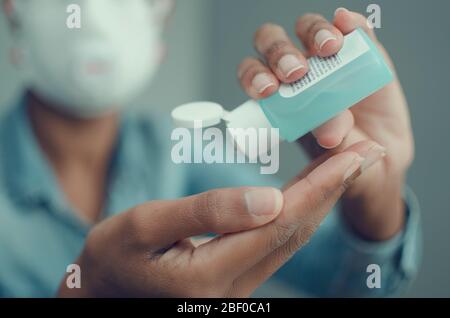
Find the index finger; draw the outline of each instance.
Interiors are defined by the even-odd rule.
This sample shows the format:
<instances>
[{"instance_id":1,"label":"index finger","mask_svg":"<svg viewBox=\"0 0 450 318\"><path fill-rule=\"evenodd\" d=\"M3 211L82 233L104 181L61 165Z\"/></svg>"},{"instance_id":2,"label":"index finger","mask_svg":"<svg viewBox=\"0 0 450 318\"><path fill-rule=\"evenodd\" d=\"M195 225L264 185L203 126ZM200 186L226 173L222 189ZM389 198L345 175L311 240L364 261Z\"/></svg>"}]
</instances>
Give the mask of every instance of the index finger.
<instances>
[{"instance_id":1,"label":"index finger","mask_svg":"<svg viewBox=\"0 0 450 318\"><path fill-rule=\"evenodd\" d=\"M315 230L327 213L337 201L344 190L346 182L350 176L355 177L352 173L357 173L362 161L358 153L354 152L343 152L329 159L297 183L284 192L284 207L279 217L272 222L257 229L221 237L201 246L194 251L199 257L192 259L207 260L208 266L229 277L236 277L247 271L273 251L285 243L301 228L301 239L307 239Z\"/></svg>"}]
</instances>

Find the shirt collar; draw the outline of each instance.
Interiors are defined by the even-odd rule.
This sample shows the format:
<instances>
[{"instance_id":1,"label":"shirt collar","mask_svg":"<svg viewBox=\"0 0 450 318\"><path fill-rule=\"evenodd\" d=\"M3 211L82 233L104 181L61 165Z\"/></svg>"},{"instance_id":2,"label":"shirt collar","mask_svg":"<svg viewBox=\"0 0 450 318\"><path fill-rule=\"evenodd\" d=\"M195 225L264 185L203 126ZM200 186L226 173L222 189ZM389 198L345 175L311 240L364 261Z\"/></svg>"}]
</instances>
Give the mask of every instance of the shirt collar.
<instances>
[{"instance_id":1,"label":"shirt collar","mask_svg":"<svg viewBox=\"0 0 450 318\"><path fill-rule=\"evenodd\" d=\"M22 97L17 105L9 114L5 121L1 144L4 145L5 175L8 188L11 192L11 196L29 203L41 203L48 204L58 212L71 210L67 203L59 186L55 175L33 132L27 109L26 97ZM149 180L151 163L145 148L145 144L149 145L150 140L144 141L143 133L138 125L133 124L133 116L122 116L118 140L110 169L110 182L108 191L118 192L128 187L130 192L146 186L142 182ZM112 203L107 200L105 210ZM128 184L131 179L133 184Z\"/></svg>"},{"instance_id":2,"label":"shirt collar","mask_svg":"<svg viewBox=\"0 0 450 318\"><path fill-rule=\"evenodd\" d=\"M5 152L6 177L12 196L29 202L39 200L47 199L51 201L46 203L52 203L61 204L61 196L58 189L54 174L39 146L34 134L32 130L26 107L26 97L23 97L18 104L9 114L5 121L4 132L2 135Z\"/></svg>"}]
</instances>

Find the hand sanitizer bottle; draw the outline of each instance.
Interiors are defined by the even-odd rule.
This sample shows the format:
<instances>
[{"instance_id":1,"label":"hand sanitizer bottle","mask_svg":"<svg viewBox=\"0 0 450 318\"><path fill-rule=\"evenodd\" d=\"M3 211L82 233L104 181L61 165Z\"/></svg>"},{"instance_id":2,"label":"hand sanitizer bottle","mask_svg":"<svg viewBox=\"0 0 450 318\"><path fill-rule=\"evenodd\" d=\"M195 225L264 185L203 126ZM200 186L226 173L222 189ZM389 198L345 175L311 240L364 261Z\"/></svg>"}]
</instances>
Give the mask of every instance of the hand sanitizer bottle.
<instances>
[{"instance_id":1,"label":"hand sanitizer bottle","mask_svg":"<svg viewBox=\"0 0 450 318\"><path fill-rule=\"evenodd\" d=\"M282 84L278 92L268 98L258 101L250 100L230 112L225 112L216 104L212 104L210 111L206 111L207 104L197 107L192 103L176 109L171 113L176 125L187 127L186 123L195 119L200 120L208 113L209 122L216 124L221 119L226 120L228 128L278 128L281 139L291 142L296 140L360 101L379 90L393 80L393 74L376 46L362 29L358 29L344 37L344 43L342 49L336 54L328 58L313 57L308 60L310 70L302 79L290 84ZM217 117L211 121L210 116ZM213 105L216 111L212 112Z\"/></svg>"}]
</instances>

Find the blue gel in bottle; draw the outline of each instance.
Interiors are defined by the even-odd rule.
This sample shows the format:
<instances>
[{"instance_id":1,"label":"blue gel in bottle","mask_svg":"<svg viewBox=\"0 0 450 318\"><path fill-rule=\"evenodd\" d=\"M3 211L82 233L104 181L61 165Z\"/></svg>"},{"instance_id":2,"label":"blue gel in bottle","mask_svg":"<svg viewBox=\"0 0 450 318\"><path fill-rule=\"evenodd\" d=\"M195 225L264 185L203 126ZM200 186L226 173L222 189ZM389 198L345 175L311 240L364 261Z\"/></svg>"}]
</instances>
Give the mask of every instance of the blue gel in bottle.
<instances>
[{"instance_id":1,"label":"blue gel in bottle","mask_svg":"<svg viewBox=\"0 0 450 318\"><path fill-rule=\"evenodd\" d=\"M228 127L270 127L279 129L280 138L289 142L296 140L360 101L379 90L393 80L393 75L380 52L374 43L362 29L358 29L344 37L344 46L336 55L327 58L313 57L308 60L310 71L305 77L292 84L282 84L278 92L267 99L256 101L248 101L233 111L225 118L229 123Z\"/></svg>"}]
</instances>

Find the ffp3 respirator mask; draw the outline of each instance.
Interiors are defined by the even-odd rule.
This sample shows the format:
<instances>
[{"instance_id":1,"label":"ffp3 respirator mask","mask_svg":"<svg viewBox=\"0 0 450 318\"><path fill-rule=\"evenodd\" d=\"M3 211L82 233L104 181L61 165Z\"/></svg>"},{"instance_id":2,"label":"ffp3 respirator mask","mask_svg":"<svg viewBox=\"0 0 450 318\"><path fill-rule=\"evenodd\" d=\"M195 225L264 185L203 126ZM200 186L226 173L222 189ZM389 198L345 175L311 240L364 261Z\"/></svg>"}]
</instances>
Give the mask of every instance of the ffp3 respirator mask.
<instances>
[{"instance_id":1,"label":"ffp3 respirator mask","mask_svg":"<svg viewBox=\"0 0 450 318\"><path fill-rule=\"evenodd\" d=\"M76 4L80 9L80 28L69 28L66 22L70 14L67 10L68 2L59 0L13 0L13 15L17 21L15 29L15 46L22 56L20 68L26 85L38 95L65 112L81 117L93 117L114 111L126 104L142 90L156 72L160 61L161 33L161 14L150 1L146 0L89 0L70 1L70 4Z\"/></svg>"}]
</instances>

